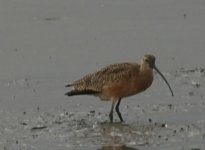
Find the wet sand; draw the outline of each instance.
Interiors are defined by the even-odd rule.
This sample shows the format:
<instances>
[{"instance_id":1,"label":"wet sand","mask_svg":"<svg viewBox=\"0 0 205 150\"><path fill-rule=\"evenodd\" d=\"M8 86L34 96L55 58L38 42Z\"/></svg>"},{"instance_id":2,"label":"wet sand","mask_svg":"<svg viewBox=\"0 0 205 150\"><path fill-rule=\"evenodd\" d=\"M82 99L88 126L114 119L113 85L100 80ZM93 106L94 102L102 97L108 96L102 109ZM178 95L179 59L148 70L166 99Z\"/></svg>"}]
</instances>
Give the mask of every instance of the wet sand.
<instances>
[{"instance_id":1,"label":"wet sand","mask_svg":"<svg viewBox=\"0 0 205 150\"><path fill-rule=\"evenodd\" d=\"M9 150L45 150L50 149L57 150L165 150L203 150L205 146L205 91L205 65L204 58L205 20L203 19L205 11L205 2L201 0L195 1L190 0L174 1L165 0L149 1L145 0L133 1L117 0L113 1L105 0L70 1L65 0L59 1L52 0L48 1L44 0L12 0L8 1L0 0L0 66L1 70L0 77L0 149ZM112 102L104 102L95 97L84 96L70 97L65 97L64 93L68 91L64 86L68 83L86 74L111 63L122 62L139 62L144 53L153 53L157 59L156 64L168 80L174 91L175 97L172 97L168 88L159 75L155 74L155 79L151 87L143 93L122 100L120 108L125 122L120 124L118 117L114 114L115 123L110 125L108 115Z\"/></svg>"}]
</instances>

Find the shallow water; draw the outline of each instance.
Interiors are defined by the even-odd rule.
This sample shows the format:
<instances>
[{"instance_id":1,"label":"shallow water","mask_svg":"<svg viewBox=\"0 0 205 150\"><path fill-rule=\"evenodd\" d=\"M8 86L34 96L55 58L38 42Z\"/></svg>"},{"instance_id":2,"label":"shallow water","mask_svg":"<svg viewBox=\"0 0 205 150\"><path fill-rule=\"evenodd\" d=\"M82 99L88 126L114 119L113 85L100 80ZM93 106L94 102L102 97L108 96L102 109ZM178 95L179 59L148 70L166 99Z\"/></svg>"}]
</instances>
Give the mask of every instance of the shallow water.
<instances>
[{"instance_id":1,"label":"shallow water","mask_svg":"<svg viewBox=\"0 0 205 150\"><path fill-rule=\"evenodd\" d=\"M122 103L120 108L125 122L121 123L115 113L114 116L114 124L109 123L109 119L108 114L110 106L110 102L94 101L84 100L87 105L93 105L89 107L81 101L66 100L66 106L50 107L33 107L32 109L16 110L0 110L1 121L0 130L0 146L5 149L77 149L82 150L86 149L99 150L110 150L115 149L124 150L141 149L145 150L156 149L203 149L205 137L205 120L204 116L205 104L203 97L204 91L204 72L197 68L190 70L179 70L173 73L167 73L167 78L173 81L171 85L175 87L175 92L176 96L172 98L167 88L159 89L165 94L161 94L154 88L150 91L138 96L125 99ZM8 88L14 91L20 91L18 82L13 82ZM46 80L42 81L38 88L43 88L48 86ZM20 84L23 86L30 85L34 81L27 81ZM158 84L163 84L158 76L155 81ZM75 97L76 100L81 97ZM72 103L72 107L68 105ZM139 100L135 101L136 97ZM201 81L199 84L197 80Z\"/></svg>"},{"instance_id":2,"label":"shallow water","mask_svg":"<svg viewBox=\"0 0 205 150\"><path fill-rule=\"evenodd\" d=\"M1 70L0 77L0 149L9 150L86 150L165 150L202 150L205 146L205 93L204 38L205 22L204 18L205 10L205 0L183 0L179 1L161 0L152 1L146 0L131 1L117 0L113 1L107 0L80 0L76 1L68 0L57 1L53 0L7 0L0 0L0 66ZM144 53L152 53L157 57L156 64L168 80L176 96L172 98L170 92L163 80L156 74L155 79L151 87L142 93L122 100L120 110L125 122L120 124L118 117L114 114L114 123L110 125L108 114L111 106L111 102L103 102L94 97L87 96L71 97L65 97L64 94L68 89L63 86L89 72L94 71L108 64L120 62L139 62Z\"/></svg>"}]
</instances>

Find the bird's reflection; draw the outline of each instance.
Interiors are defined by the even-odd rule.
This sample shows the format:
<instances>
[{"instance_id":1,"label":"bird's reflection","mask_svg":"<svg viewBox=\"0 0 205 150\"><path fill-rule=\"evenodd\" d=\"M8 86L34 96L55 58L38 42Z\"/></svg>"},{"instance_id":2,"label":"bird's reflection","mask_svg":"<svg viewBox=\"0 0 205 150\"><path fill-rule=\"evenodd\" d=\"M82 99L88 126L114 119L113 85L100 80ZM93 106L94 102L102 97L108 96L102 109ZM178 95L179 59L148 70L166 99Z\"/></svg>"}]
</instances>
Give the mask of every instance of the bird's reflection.
<instances>
[{"instance_id":1,"label":"bird's reflection","mask_svg":"<svg viewBox=\"0 0 205 150\"><path fill-rule=\"evenodd\" d=\"M124 145L117 145L113 146L104 146L101 148L96 150L138 150L138 149L130 147L128 147Z\"/></svg>"}]
</instances>

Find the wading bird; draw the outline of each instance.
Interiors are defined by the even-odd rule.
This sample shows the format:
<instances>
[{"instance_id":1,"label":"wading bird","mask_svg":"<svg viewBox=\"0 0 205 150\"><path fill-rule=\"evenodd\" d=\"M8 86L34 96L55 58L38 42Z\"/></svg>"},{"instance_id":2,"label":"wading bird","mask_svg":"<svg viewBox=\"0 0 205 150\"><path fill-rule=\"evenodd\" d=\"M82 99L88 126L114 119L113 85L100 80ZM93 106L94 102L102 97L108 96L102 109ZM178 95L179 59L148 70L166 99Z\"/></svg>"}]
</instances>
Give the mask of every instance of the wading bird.
<instances>
[{"instance_id":1,"label":"wading bird","mask_svg":"<svg viewBox=\"0 0 205 150\"><path fill-rule=\"evenodd\" d=\"M66 85L66 87L73 87L73 89L64 95L70 96L79 95L91 95L98 96L102 100L111 100L112 104L111 109L109 114L110 122L113 123L113 109L115 108L116 111L121 122L123 120L122 116L119 110L120 103L122 98L134 95L139 93L147 89L152 84L153 80L153 69L155 69L161 76L170 89L172 96L174 96L173 92L167 80L155 65L155 55L147 54L142 57L140 64L136 63L123 63L113 64L105 67L96 72L92 73L86 75L82 78L73 82L73 83Z\"/></svg>"}]
</instances>

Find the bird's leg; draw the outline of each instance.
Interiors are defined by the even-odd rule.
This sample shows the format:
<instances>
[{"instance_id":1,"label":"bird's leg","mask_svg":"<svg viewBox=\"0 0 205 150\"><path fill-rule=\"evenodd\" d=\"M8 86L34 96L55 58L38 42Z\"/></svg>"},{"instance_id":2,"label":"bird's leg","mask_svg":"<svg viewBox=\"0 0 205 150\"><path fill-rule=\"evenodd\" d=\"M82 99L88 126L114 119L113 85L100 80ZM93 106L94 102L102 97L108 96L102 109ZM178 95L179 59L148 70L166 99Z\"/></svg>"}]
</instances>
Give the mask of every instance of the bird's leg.
<instances>
[{"instance_id":1,"label":"bird's leg","mask_svg":"<svg viewBox=\"0 0 205 150\"><path fill-rule=\"evenodd\" d=\"M112 124L113 120L113 110L115 105L115 101L112 101L112 104L111 109L109 115L110 121Z\"/></svg>"},{"instance_id":2,"label":"bird's leg","mask_svg":"<svg viewBox=\"0 0 205 150\"><path fill-rule=\"evenodd\" d=\"M123 122L123 119L119 110L119 106L121 101L121 97L118 101L116 106L115 109L121 122Z\"/></svg>"}]
</instances>

